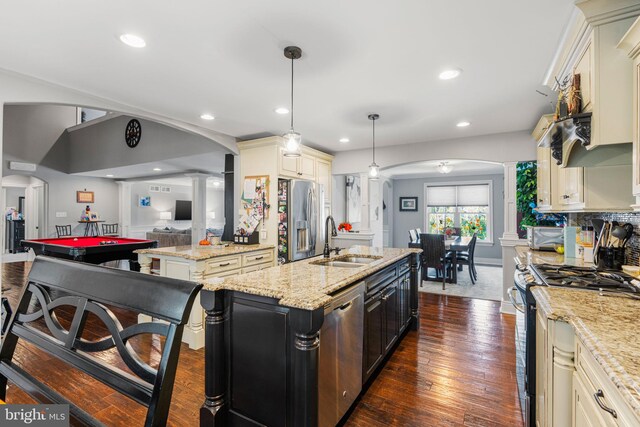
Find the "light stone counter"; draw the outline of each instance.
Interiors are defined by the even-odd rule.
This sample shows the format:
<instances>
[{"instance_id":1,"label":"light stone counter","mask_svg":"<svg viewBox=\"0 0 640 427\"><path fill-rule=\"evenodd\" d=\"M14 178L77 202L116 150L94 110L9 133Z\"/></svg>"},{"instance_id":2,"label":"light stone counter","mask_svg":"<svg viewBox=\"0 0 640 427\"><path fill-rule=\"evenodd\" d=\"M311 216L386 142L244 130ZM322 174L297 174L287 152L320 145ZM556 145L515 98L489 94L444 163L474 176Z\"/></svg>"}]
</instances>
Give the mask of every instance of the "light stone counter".
<instances>
[{"instance_id":1,"label":"light stone counter","mask_svg":"<svg viewBox=\"0 0 640 427\"><path fill-rule=\"evenodd\" d=\"M544 264L563 265L583 267L586 266L592 267L594 263L585 263L582 259L572 258L566 258L565 256L552 251L545 251L533 250L526 246L516 246L516 252L518 263L525 265L536 264Z\"/></svg>"},{"instance_id":2,"label":"light stone counter","mask_svg":"<svg viewBox=\"0 0 640 427\"><path fill-rule=\"evenodd\" d=\"M371 263L358 268L351 268L315 265L311 263L323 258L317 257L232 277L203 280L204 289L209 291L226 290L240 291L250 294L269 297L278 299L280 305L308 310L315 310L331 300L330 294L358 281L385 267L394 263L411 254L421 253L422 249L404 248L383 248L355 246L340 254L356 254L366 256L382 256L382 258Z\"/></svg>"},{"instance_id":3,"label":"light stone counter","mask_svg":"<svg viewBox=\"0 0 640 427\"><path fill-rule=\"evenodd\" d=\"M597 292L537 286L531 289L537 303L537 307L548 319L563 321L572 325L577 336L598 362L624 398L637 417L640 418L640 335L637 330L640 300L611 296L600 296Z\"/></svg>"},{"instance_id":4,"label":"light stone counter","mask_svg":"<svg viewBox=\"0 0 640 427\"><path fill-rule=\"evenodd\" d=\"M239 254L261 250L274 249L274 245L257 244L253 245L238 245L231 243L226 246L222 245L208 246L187 246L167 247L153 248L137 250L135 252L139 254L161 255L181 258L198 261L219 257Z\"/></svg>"}]
</instances>

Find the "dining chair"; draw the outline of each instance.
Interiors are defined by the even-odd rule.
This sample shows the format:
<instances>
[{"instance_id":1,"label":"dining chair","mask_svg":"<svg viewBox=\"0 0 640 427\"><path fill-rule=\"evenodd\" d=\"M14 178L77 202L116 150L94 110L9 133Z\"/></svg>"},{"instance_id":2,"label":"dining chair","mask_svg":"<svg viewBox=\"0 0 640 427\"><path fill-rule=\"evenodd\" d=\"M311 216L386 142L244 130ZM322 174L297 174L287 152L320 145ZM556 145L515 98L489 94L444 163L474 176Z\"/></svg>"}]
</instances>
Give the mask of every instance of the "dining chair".
<instances>
[{"instance_id":1,"label":"dining chair","mask_svg":"<svg viewBox=\"0 0 640 427\"><path fill-rule=\"evenodd\" d=\"M118 236L118 224L116 223L114 224L102 224L102 235L105 236Z\"/></svg>"},{"instance_id":2,"label":"dining chair","mask_svg":"<svg viewBox=\"0 0 640 427\"><path fill-rule=\"evenodd\" d=\"M445 235L441 234L420 234L421 249L423 250L421 260L423 272L422 280L432 280L439 281L442 277L442 288L444 291L447 278L451 273L451 261L446 259L445 240ZM436 273L435 277L430 277L428 273L428 268L433 268Z\"/></svg>"},{"instance_id":3,"label":"dining chair","mask_svg":"<svg viewBox=\"0 0 640 427\"><path fill-rule=\"evenodd\" d=\"M456 253L456 259L457 263L460 268L464 265L468 265L469 275L473 285L477 280L477 272L475 266L474 258L475 248L477 241L477 233L474 234L468 245L468 251L464 251ZM448 253L446 257L452 263L452 254Z\"/></svg>"},{"instance_id":4,"label":"dining chair","mask_svg":"<svg viewBox=\"0 0 640 427\"><path fill-rule=\"evenodd\" d=\"M417 240L419 236L416 232L416 230L414 229L410 229L409 232L410 239L410 243L415 243Z\"/></svg>"},{"instance_id":5,"label":"dining chair","mask_svg":"<svg viewBox=\"0 0 640 427\"><path fill-rule=\"evenodd\" d=\"M55 225L56 229L57 237L63 237L72 236L72 226L70 225Z\"/></svg>"},{"instance_id":6,"label":"dining chair","mask_svg":"<svg viewBox=\"0 0 640 427\"><path fill-rule=\"evenodd\" d=\"M416 228L415 231L416 231L416 235L419 236L421 235L419 234L423 234L420 228Z\"/></svg>"}]
</instances>

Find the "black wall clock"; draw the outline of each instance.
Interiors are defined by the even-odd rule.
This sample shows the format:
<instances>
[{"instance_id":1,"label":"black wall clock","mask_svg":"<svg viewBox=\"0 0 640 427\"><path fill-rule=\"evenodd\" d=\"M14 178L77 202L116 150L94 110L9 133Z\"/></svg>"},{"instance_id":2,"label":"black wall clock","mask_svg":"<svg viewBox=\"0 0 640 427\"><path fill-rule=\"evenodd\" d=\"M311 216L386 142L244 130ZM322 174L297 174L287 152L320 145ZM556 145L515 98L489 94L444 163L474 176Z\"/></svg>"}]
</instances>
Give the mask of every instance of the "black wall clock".
<instances>
[{"instance_id":1,"label":"black wall clock","mask_svg":"<svg viewBox=\"0 0 640 427\"><path fill-rule=\"evenodd\" d=\"M136 119L131 119L128 123L125 130L125 141L127 145L131 148L135 148L139 143L141 139L141 126L140 122Z\"/></svg>"}]
</instances>

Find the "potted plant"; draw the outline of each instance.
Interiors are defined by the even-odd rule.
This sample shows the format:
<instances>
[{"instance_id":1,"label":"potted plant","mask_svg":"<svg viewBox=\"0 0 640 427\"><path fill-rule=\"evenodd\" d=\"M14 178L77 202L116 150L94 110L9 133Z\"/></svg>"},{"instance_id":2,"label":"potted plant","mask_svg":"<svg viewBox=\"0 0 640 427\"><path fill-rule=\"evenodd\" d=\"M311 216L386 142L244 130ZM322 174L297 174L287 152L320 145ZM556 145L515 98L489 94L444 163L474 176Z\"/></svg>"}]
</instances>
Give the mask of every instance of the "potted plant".
<instances>
[{"instance_id":1,"label":"potted plant","mask_svg":"<svg viewBox=\"0 0 640 427\"><path fill-rule=\"evenodd\" d=\"M343 222L338 225L338 230L344 232L351 232L352 228L352 225L349 223L347 222Z\"/></svg>"}]
</instances>

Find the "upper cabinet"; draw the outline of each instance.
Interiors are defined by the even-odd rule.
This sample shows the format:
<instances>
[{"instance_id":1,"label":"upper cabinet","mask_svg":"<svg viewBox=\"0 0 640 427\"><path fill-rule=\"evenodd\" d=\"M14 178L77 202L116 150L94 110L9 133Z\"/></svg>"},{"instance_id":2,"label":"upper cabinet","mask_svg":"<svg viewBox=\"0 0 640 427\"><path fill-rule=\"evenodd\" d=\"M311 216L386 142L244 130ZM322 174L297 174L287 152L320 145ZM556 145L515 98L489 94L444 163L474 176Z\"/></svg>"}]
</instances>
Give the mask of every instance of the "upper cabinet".
<instances>
[{"instance_id":1,"label":"upper cabinet","mask_svg":"<svg viewBox=\"0 0 640 427\"><path fill-rule=\"evenodd\" d=\"M308 153L304 153L298 157L288 157L283 154L283 149L280 149L279 164L279 176L298 179L316 180L316 157Z\"/></svg>"},{"instance_id":2,"label":"upper cabinet","mask_svg":"<svg viewBox=\"0 0 640 427\"><path fill-rule=\"evenodd\" d=\"M632 206L634 210L640 211L640 17L633 24L621 40L618 46L622 51L626 53L633 62L632 75L633 86L632 90L633 100L632 114L633 160L633 171L632 190L635 198L635 202Z\"/></svg>"},{"instance_id":3,"label":"upper cabinet","mask_svg":"<svg viewBox=\"0 0 640 427\"><path fill-rule=\"evenodd\" d=\"M547 146L556 142L555 153L562 166L566 166L573 146L577 142L588 150L607 145L632 142L632 117L630 113L632 106L632 60L617 47L620 40L640 13L640 1L634 0L584 0L575 4L583 13L577 13L567 32L564 41L559 47L555 59L547 73L545 84L555 90L559 89L558 82L569 82L574 76L578 76L580 81L578 95L581 101L581 107L578 113L561 117L567 119L555 124L548 129L548 135L540 140L542 145Z\"/></svg>"}]
</instances>

